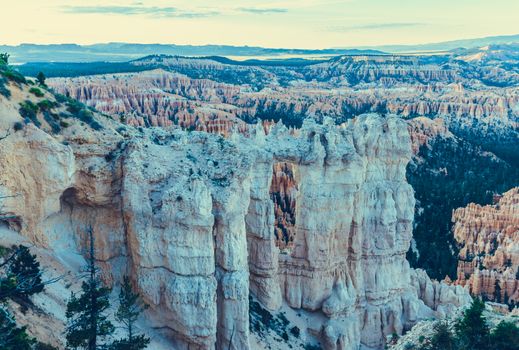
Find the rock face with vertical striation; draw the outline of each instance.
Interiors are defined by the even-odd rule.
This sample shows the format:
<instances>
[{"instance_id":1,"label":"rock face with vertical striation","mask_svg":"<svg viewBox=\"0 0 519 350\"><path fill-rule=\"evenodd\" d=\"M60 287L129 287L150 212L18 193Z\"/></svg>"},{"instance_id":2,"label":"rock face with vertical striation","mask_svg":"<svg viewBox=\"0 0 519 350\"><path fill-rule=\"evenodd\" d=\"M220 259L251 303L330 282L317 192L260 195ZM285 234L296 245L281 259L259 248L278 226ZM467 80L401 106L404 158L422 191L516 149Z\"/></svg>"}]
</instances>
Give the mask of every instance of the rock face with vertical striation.
<instances>
[{"instance_id":1,"label":"rock face with vertical striation","mask_svg":"<svg viewBox=\"0 0 519 350\"><path fill-rule=\"evenodd\" d=\"M295 217L296 199L298 191L298 187L295 179L297 168L296 164L284 163L274 163L272 181L270 188L270 192L271 198L274 203L274 208L276 220L275 225L275 234L277 246L281 249L288 247L292 247L295 235Z\"/></svg>"},{"instance_id":2,"label":"rock face with vertical striation","mask_svg":"<svg viewBox=\"0 0 519 350\"><path fill-rule=\"evenodd\" d=\"M267 136L261 123L250 127L245 134L233 133L227 138L202 132L188 132L175 128L154 128L138 130L97 115L101 126L97 131L75 122L59 134L52 135L31 125L0 139L0 159L10 167L0 173L1 195L0 212L3 222L49 252L82 251L85 229L92 226L100 263L109 283L115 283L127 272L150 308L145 313L150 327L164 334L174 349L250 349L253 335L249 328L249 303L252 296L273 312L284 306L313 316L314 320L304 324L301 335L318 340L325 349L358 349L361 344L373 348L383 348L387 335L404 331L422 318L446 314L452 307L465 303L468 297L465 290L431 282L424 273L410 269L405 257L411 239L414 203L413 190L404 177L406 166L411 157L411 142L406 123L397 117L365 114L337 127L330 118L320 124L308 119L296 133L279 123L271 127ZM294 169L288 188L297 187L297 192L290 194L293 219L292 244L281 250L276 246L275 228L276 212L270 191L276 164L287 164Z\"/></svg>"},{"instance_id":3,"label":"rock face with vertical striation","mask_svg":"<svg viewBox=\"0 0 519 350\"><path fill-rule=\"evenodd\" d=\"M290 307L322 312L330 319L314 326L313 332L320 335L327 349L354 349L358 343L375 348L382 346L386 335L408 328L419 318L433 313L442 302L430 303L431 309L426 307L417 296L422 296L418 286L410 287L412 274L405 257L411 237L414 202L412 188L405 182L405 167L411 156L409 135L403 122L395 118L381 119L366 114L350 122L342 129L336 129L329 121L320 127L309 128L304 126L299 137L313 142L307 143L308 151L302 145L303 154L296 157L283 150L275 160L297 164L296 181L298 188L296 203L294 245L291 251L280 255L278 277L281 284L281 294ZM466 292L458 290L459 297L448 301L457 306L467 300ZM279 130L274 129L269 137L278 137ZM251 271L251 282L256 279ZM424 277L424 283L431 281ZM271 302L267 297L266 306Z\"/></svg>"},{"instance_id":4,"label":"rock face with vertical striation","mask_svg":"<svg viewBox=\"0 0 519 350\"><path fill-rule=\"evenodd\" d=\"M457 209L453 214L454 230L454 236L460 246L457 283L463 286L467 285L473 295L480 295L491 300L503 303L519 303L519 188L516 187L496 198L496 204L483 206L472 203L466 207Z\"/></svg>"}]
</instances>

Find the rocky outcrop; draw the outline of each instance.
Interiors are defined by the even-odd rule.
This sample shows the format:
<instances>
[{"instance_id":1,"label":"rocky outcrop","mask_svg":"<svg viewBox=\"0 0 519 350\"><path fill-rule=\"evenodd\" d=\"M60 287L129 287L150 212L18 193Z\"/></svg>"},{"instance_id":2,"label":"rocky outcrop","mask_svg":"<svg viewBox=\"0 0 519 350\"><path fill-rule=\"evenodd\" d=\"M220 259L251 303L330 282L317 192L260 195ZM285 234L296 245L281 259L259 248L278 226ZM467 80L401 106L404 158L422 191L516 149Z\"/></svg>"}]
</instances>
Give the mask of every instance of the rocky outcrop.
<instances>
[{"instance_id":1,"label":"rocky outcrop","mask_svg":"<svg viewBox=\"0 0 519 350\"><path fill-rule=\"evenodd\" d=\"M428 118L424 117L418 117L412 119L408 122L408 126L411 140L413 155L417 155L419 153L420 147L425 146L430 147L430 140L435 138L440 137L444 138L453 136L446 125L444 120L440 118L432 120Z\"/></svg>"},{"instance_id":2,"label":"rocky outcrop","mask_svg":"<svg viewBox=\"0 0 519 350\"><path fill-rule=\"evenodd\" d=\"M418 269L412 271L411 276L412 284L418 292L419 298L429 307L437 311L441 318L451 315L456 312L457 306L470 303L471 299L466 289L458 285L453 287L450 280L447 279L443 281L431 280L423 270Z\"/></svg>"},{"instance_id":3,"label":"rocky outcrop","mask_svg":"<svg viewBox=\"0 0 519 350\"><path fill-rule=\"evenodd\" d=\"M395 332L400 333L420 317L433 315L433 311L421 302L416 291L410 285L410 270L404 257L410 240L413 202L412 189L405 183L404 170L410 155L409 139L404 123L394 117L385 121L374 116L362 116L341 130L329 122L322 126L311 123L304 124L299 136L291 136L284 126L276 125L266 137L260 124L252 131L249 139L234 133L230 142L202 134L192 134L189 141L184 133L172 135L155 130L152 142L144 140L127 147L123 162L123 173L132 172L123 179L123 199L126 215L141 215L127 218L128 240L137 244L130 249L138 282L146 296L151 292L164 291L165 297L156 294L151 300L164 314L159 320L173 330L175 338L205 349L216 340L217 348L248 348L248 307L249 273L251 289L264 305L276 310L284 300L290 307L325 314L327 319L310 327L328 348L354 348L360 343L373 347L382 347L385 335ZM293 248L281 255L275 246L274 227L274 204L270 198L268 183L272 183L272 167L279 162L298 164L297 181L299 188L296 203L296 220ZM201 279L194 289L170 281L184 278L193 283ZM165 270L154 271L153 266L165 266ZM250 199L243 199L243 193L250 193ZM157 255L158 262L148 262Z\"/></svg>"},{"instance_id":4,"label":"rocky outcrop","mask_svg":"<svg viewBox=\"0 0 519 350\"><path fill-rule=\"evenodd\" d=\"M226 142L219 143L206 135L196 134L189 138L183 133L172 135L165 133L156 133L157 142L133 141L126 147L122 162L124 176L122 186L123 213L127 227L127 237L135 271L135 279L148 299L159 313L158 322L172 331L175 337L184 340L186 345L202 349L210 348L216 343L218 348L231 348L240 349L248 347L248 276L245 219L249 202L242 194L250 192L249 170L251 166L249 157L236 157L236 147Z\"/></svg>"},{"instance_id":5,"label":"rocky outcrop","mask_svg":"<svg viewBox=\"0 0 519 350\"><path fill-rule=\"evenodd\" d=\"M304 336L318 339L326 349L356 349L361 345L381 349L388 334L401 333L422 318L446 314L452 306L462 304L467 296L460 287L450 292L447 287L430 281L426 275L411 270L405 256L411 238L414 202L413 191L405 178L405 168L411 156L411 143L406 123L394 115L386 118L371 114L359 116L338 128L330 118L322 124L307 119L298 132L290 131L280 123L270 127L267 136L260 122L243 133L231 133L228 138L201 132L188 132L175 128L134 129L98 115L100 126L95 130L74 120L59 134L52 136L30 124L0 140L0 160L9 167L0 173L2 221L48 252L83 251L86 229L91 227L94 233L98 258L107 282L114 283L128 272L146 302L150 305L146 315L151 326L166 335L175 349L250 349L249 310L249 292L271 311L285 306L313 315L315 321L305 323ZM273 180L276 164L290 164L298 192L290 194L296 219L293 225L293 243L281 251L276 245L275 230L276 209L271 197L271 185L276 183L286 196L289 186L281 185L284 180Z\"/></svg>"},{"instance_id":6,"label":"rocky outcrop","mask_svg":"<svg viewBox=\"0 0 519 350\"><path fill-rule=\"evenodd\" d=\"M430 346L430 340L436 333L435 327L439 321L433 320L425 320L419 322L411 331L407 332L404 336L393 339L389 342L387 348L391 350L405 350L419 348L426 346ZM486 302L483 314L485 322L491 332L502 322L507 322L519 326L519 322L517 318L519 309L515 309L511 312L500 309L500 304ZM450 317L442 320L448 327L452 334L455 334L457 321L463 317L466 307L461 307Z\"/></svg>"},{"instance_id":7,"label":"rocky outcrop","mask_svg":"<svg viewBox=\"0 0 519 350\"><path fill-rule=\"evenodd\" d=\"M456 283L463 286L467 285L472 294L482 296L490 300L510 304L519 302L519 188L515 188L497 197L494 205L483 206L472 203L466 207L457 209L453 214L454 234L456 240L460 246L459 259Z\"/></svg>"},{"instance_id":8,"label":"rocky outcrop","mask_svg":"<svg viewBox=\"0 0 519 350\"><path fill-rule=\"evenodd\" d=\"M45 245L49 243L47 238L43 233L41 222L46 218L60 211L60 198L64 190L73 184L73 175L76 170L74 156L70 148L60 143L44 132L30 124L22 131L9 136L3 140L0 153L0 161L2 165L2 170L0 186L0 196L4 196L1 219L6 220L36 243Z\"/></svg>"}]
</instances>

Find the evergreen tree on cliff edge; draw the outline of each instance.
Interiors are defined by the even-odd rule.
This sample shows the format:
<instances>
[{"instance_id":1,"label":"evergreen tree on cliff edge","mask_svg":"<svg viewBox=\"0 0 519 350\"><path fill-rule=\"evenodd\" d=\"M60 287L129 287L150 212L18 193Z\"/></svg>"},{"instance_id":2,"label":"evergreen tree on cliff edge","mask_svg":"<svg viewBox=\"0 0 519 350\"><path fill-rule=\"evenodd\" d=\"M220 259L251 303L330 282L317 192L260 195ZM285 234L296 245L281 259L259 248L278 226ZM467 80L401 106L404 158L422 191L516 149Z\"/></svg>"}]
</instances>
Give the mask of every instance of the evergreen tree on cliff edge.
<instances>
[{"instance_id":1,"label":"evergreen tree on cliff edge","mask_svg":"<svg viewBox=\"0 0 519 350\"><path fill-rule=\"evenodd\" d=\"M89 252L88 263L86 267L87 278L82 284L81 290L82 294L78 296L73 292L67 306L66 314L68 322L66 332L67 347L74 349L83 349L90 350L107 349L107 345L106 338L110 336L114 331L114 327L111 322L107 319L106 312L110 305L109 300L110 289L105 286L98 276L98 270L96 266L95 256L94 241L92 229L89 229L88 233L89 237Z\"/></svg>"},{"instance_id":2,"label":"evergreen tree on cliff edge","mask_svg":"<svg viewBox=\"0 0 519 350\"><path fill-rule=\"evenodd\" d=\"M116 340L111 347L112 350L140 350L145 349L148 345L151 339L141 334L136 334L135 324L139 316L146 307L141 300L138 294L133 291L129 278L125 275L119 296L119 306L115 316L116 320L122 323L126 332L126 336L124 339Z\"/></svg>"}]
</instances>

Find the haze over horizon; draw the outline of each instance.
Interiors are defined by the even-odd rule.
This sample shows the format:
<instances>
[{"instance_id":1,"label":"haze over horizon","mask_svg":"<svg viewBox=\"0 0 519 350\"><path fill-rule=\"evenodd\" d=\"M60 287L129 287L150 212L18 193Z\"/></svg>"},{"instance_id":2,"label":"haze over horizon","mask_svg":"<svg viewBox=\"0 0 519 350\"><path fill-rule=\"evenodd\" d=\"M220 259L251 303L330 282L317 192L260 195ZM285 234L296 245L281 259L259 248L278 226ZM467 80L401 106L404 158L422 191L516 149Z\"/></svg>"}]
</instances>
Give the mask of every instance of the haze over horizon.
<instances>
[{"instance_id":1,"label":"haze over horizon","mask_svg":"<svg viewBox=\"0 0 519 350\"><path fill-rule=\"evenodd\" d=\"M49 0L42 3L36 0L20 0L9 5L9 10L0 12L0 21L6 28L18 28L7 32L1 37L0 44L16 45L23 43L52 44L68 43L87 44L113 42L205 45L209 44L282 48L303 48L316 49L336 47L418 44L519 33L516 14L519 10L519 2L510 0L498 0L491 2L479 0L439 1L381 0L298 0L264 1L257 5L257 1L245 0L238 2L223 0L215 4L208 0L178 1L152 0L140 1L128 0L106 1Z\"/></svg>"}]
</instances>

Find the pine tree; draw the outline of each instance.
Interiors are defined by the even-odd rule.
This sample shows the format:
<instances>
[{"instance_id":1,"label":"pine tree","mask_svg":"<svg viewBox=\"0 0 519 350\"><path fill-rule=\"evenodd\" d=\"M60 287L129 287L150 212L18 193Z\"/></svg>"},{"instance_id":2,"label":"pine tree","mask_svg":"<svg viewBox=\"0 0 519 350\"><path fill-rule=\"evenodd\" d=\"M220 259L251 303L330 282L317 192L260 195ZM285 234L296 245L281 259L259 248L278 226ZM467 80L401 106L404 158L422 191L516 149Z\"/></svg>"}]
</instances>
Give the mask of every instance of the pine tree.
<instances>
[{"instance_id":1,"label":"pine tree","mask_svg":"<svg viewBox=\"0 0 519 350\"><path fill-rule=\"evenodd\" d=\"M16 248L17 252L13 260L10 264L9 271L10 275L15 276L19 283L17 295L25 298L33 294L41 292L45 289L41 277L40 263L36 259L36 255L31 254L29 248L21 245Z\"/></svg>"},{"instance_id":2,"label":"pine tree","mask_svg":"<svg viewBox=\"0 0 519 350\"><path fill-rule=\"evenodd\" d=\"M491 339L492 349L499 350L519 350L519 329L514 323L503 321L501 321L493 330L491 334Z\"/></svg>"},{"instance_id":3,"label":"pine tree","mask_svg":"<svg viewBox=\"0 0 519 350\"><path fill-rule=\"evenodd\" d=\"M4 308L0 307L0 349L5 350L31 350L35 342L27 333L25 327L18 327L13 316Z\"/></svg>"},{"instance_id":4,"label":"pine tree","mask_svg":"<svg viewBox=\"0 0 519 350\"><path fill-rule=\"evenodd\" d=\"M9 298L17 302L23 301L27 301L28 296L43 291L44 285L57 282L61 277L49 280L42 281L40 265L35 255L30 254L29 248L19 245L9 249L0 247L0 291L0 350L40 350L45 344L41 343L37 343L35 339L29 336L26 331L26 327L18 327L14 317L2 304Z\"/></svg>"},{"instance_id":5,"label":"pine tree","mask_svg":"<svg viewBox=\"0 0 519 350\"><path fill-rule=\"evenodd\" d=\"M430 344L425 348L428 350L453 350L457 349L456 341L453 336L446 322L438 321L434 326L434 333L430 341Z\"/></svg>"},{"instance_id":6,"label":"pine tree","mask_svg":"<svg viewBox=\"0 0 519 350\"><path fill-rule=\"evenodd\" d=\"M127 334L126 338L118 340L113 343L111 348L114 350L138 350L145 349L150 342L149 338L141 334L135 334L135 323L142 312L146 307L143 303L138 294L134 293L129 279L126 275L119 294L119 306L115 316L116 320L123 324Z\"/></svg>"},{"instance_id":7,"label":"pine tree","mask_svg":"<svg viewBox=\"0 0 519 350\"><path fill-rule=\"evenodd\" d=\"M14 246L8 250L9 254L0 265L0 301L6 298L20 298L26 301L30 295L43 291L45 284L53 283L60 278L43 282L41 277L42 273L39 262L36 260L36 256L31 254L29 248L20 245Z\"/></svg>"},{"instance_id":8,"label":"pine tree","mask_svg":"<svg viewBox=\"0 0 519 350\"><path fill-rule=\"evenodd\" d=\"M43 86L47 85L45 83L46 77L43 72L40 71L37 75L36 80L37 78L38 83Z\"/></svg>"},{"instance_id":9,"label":"pine tree","mask_svg":"<svg viewBox=\"0 0 519 350\"><path fill-rule=\"evenodd\" d=\"M0 64L8 65L9 61L10 54L6 53L0 53Z\"/></svg>"},{"instance_id":10,"label":"pine tree","mask_svg":"<svg viewBox=\"0 0 519 350\"><path fill-rule=\"evenodd\" d=\"M464 313L463 317L456 322L455 326L456 334L460 342L460 350L485 350L489 349L489 328L483 315L483 312L485 308L485 304L480 298L474 298L474 299L471 305Z\"/></svg>"},{"instance_id":11,"label":"pine tree","mask_svg":"<svg viewBox=\"0 0 519 350\"><path fill-rule=\"evenodd\" d=\"M112 334L114 330L112 323L107 319L106 312L110 305L109 300L110 289L104 286L98 275L98 270L96 266L93 233L91 229L88 231L90 244L90 252L86 269L88 276L86 281L83 281L81 289L83 293L78 297L73 293L67 305L66 315L68 322L66 333L67 347L77 349L97 350L106 348L106 338Z\"/></svg>"},{"instance_id":12,"label":"pine tree","mask_svg":"<svg viewBox=\"0 0 519 350\"><path fill-rule=\"evenodd\" d=\"M501 303L501 287L498 279L495 280L494 297L496 302Z\"/></svg>"}]
</instances>

